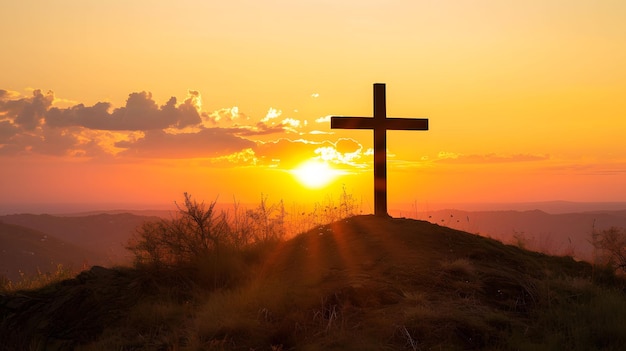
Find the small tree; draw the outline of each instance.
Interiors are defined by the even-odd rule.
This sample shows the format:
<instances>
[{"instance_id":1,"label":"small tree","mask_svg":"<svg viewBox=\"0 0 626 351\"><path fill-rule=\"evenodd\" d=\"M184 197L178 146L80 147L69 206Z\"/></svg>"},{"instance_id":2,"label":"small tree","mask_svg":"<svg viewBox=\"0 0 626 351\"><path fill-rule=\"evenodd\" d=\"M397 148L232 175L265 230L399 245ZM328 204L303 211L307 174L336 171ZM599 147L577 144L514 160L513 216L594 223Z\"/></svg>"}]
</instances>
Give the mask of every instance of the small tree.
<instances>
[{"instance_id":1,"label":"small tree","mask_svg":"<svg viewBox=\"0 0 626 351\"><path fill-rule=\"evenodd\" d=\"M184 205L180 207L177 203L178 216L170 220L162 220L154 222L147 222L143 224L127 247L134 255L137 264L172 265L189 262L218 253L221 245L228 237L229 227L224 213L215 213L215 201L206 206L203 202L199 203L191 198L188 193L184 193Z\"/></svg>"},{"instance_id":2,"label":"small tree","mask_svg":"<svg viewBox=\"0 0 626 351\"><path fill-rule=\"evenodd\" d=\"M599 232L594 231L592 234L592 243L595 248L601 251L600 255L595 259L601 263L606 264L611 266L618 270L626 271L626 229L622 228L612 227Z\"/></svg>"}]
</instances>

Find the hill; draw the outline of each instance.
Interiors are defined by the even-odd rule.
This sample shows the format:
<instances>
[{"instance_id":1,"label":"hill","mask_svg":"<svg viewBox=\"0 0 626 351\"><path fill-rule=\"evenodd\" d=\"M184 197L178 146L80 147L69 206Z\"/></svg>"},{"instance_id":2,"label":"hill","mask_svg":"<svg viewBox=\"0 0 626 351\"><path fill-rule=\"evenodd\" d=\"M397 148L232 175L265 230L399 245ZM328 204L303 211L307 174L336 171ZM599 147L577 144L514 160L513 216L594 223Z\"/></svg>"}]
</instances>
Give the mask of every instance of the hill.
<instances>
[{"instance_id":1,"label":"hill","mask_svg":"<svg viewBox=\"0 0 626 351\"><path fill-rule=\"evenodd\" d=\"M38 273L55 272L59 264L68 267L80 268L82 263L93 259L94 254L42 232L20 226L0 222L0 274L13 281L19 280L21 276L20 272L27 276L31 276Z\"/></svg>"},{"instance_id":2,"label":"hill","mask_svg":"<svg viewBox=\"0 0 626 351\"><path fill-rule=\"evenodd\" d=\"M599 231L613 227L619 227L626 228L626 210L550 214L539 210L513 211L465 211L449 209L417 213L416 218L447 226L453 228L494 238L503 242L521 244L532 250L558 255L568 255L591 262L593 257L593 248L591 242L591 234L594 230Z\"/></svg>"},{"instance_id":3,"label":"hill","mask_svg":"<svg viewBox=\"0 0 626 351\"><path fill-rule=\"evenodd\" d=\"M81 251L91 253L86 262L93 264L110 266L129 262L129 254L125 247L128 240L142 222L159 220L157 216L144 216L127 213L119 213L113 214L101 213L95 214L72 216L63 216L24 214L19 214L0 216L0 222L17 225L35 230L73 245ZM77 263L82 264L83 260Z\"/></svg>"},{"instance_id":4,"label":"hill","mask_svg":"<svg viewBox=\"0 0 626 351\"><path fill-rule=\"evenodd\" d=\"M357 216L313 229L290 240L273 245L263 245L244 252L224 254L204 264L166 269L109 269L95 267L70 280L37 290L5 294L0 298L0 335L5 349L86 350L321 350L469 350L473 349L510 350L562 349L575 350L619 350L626 342L626 298L621 280L611 274L567 257L555 257L528 251L487 238L417 220Z\"/></svg>"}]
</instances>

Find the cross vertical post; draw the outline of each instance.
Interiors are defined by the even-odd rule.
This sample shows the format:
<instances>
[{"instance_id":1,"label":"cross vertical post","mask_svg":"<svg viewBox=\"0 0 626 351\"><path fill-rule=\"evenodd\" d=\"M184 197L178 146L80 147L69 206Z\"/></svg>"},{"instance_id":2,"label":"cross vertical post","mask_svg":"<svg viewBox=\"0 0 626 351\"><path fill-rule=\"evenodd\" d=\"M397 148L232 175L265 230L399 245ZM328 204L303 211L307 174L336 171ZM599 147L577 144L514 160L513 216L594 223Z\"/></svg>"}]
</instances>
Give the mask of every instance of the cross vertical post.
<instances>
[{"instance_id":1,"label":"cross vertical post","mask_svg":"<svg viewBox=\"0 0 626 351\"><path fill-rule=\"evenodd\" d=\"M387 173L386 160L387 156L386 149L386 130L384 126L386 117L386 88L384 84L374 84L373 94L374 140L374 193L375 215L387 215Z\"/></svg>"},{"instance_id":2,"label":"cross vertical post","mask_svg":"<svg viewBox=\"0 0 626 351\"><path fill-rule=\"evenodd\" d=\"M374 133L374 205L375 215L388 217L387 200L386 134L386 130L428 130L428 119L418 118L387 118L386 113L386 91L385 84L381 83L375 83L373 89L373 118L369 117L353 117L331 116L331 128L348 129L372 129Z\"/></svg>"}]
</instances>

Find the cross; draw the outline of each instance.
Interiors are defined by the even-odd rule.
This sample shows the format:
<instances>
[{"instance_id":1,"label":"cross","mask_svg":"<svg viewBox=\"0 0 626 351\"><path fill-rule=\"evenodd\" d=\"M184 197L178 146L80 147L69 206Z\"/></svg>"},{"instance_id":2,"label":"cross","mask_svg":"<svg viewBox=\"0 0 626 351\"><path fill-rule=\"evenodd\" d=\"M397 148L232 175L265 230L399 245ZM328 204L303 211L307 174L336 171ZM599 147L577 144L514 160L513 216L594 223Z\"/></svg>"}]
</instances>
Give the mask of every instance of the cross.
<instances>
[{"instance_id":1,"label":"cross","mask_svg":"<svg viewBox=\"0 0 626 351\"><path fill-rule=\"evenodd\" d=\"M373 87L373 118L369 117L339 117L335 116L331 117L331 128L346 129L373 129L374 133L374 199L375 215L380 216L388 216L387 207L387 180L386 157L386 130L428 130L428 119L418 118L387 118L386 113L386 107L385 84L379 83L375 83Z\"/></svg>"}]
</instances>

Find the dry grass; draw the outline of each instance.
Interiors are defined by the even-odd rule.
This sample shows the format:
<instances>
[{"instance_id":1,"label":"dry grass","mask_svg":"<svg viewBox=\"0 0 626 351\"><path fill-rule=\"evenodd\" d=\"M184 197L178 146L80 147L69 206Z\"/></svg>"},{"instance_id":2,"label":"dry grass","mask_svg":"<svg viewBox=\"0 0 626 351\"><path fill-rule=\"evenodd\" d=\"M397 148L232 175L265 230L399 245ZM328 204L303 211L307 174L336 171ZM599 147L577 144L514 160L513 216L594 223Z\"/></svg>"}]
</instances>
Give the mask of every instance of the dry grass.
<instances>
[{"instance_id":1,"label":"dry grass","mask_svg":"<svg viewBox=\"0 0 626 351\"><path fill-rule=\"evenodd\" d=\"M6 279L0 281L0 292L14 292L26 290L32 290L39 289L51 284L75 277L78 273L74 270L65 266L58 264L55 271L50 273L44 273L40 271L33 275L27 275L20 271L21 278L19 280L13 281Z\"/></svg>"}]
</instances>

